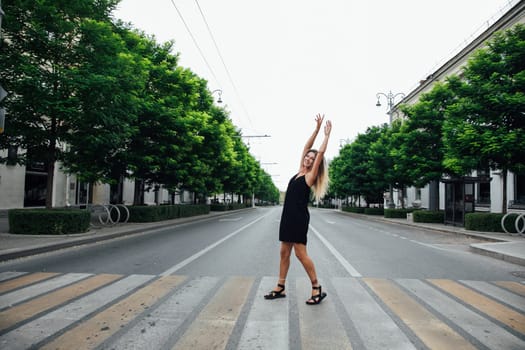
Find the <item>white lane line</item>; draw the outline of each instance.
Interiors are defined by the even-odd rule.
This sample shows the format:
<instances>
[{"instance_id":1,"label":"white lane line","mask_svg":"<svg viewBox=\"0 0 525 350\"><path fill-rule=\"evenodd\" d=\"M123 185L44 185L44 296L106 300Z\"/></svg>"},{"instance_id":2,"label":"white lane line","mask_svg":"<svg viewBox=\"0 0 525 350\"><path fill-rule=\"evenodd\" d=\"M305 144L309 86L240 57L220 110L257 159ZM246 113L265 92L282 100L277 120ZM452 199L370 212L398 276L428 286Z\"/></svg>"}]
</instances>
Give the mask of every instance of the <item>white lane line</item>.
<instances>
[{"instance_id":1,"label":"white lane line","mask_svg":"<svg viewBox=\"0 0 525 350\"><path fill-rule=\"evenodd\" d=\"M170 275L197 259L220 244L236 235L259 221L272 213L270 212L245 225L216 242L212 244L186 259L160 274L161 276L165 276Z\"/></svg>"},{"instance_id":2,"label":"white lane line","mask_svg":"<svg viewBox=\"0 0 525 350\"><path fill-rule=\"evenodd\" d=\"M229 218L219 219L219 222L233 222L241 220L244 217L239 217L237 218Z\"/></svg>"},{"instance_id":3,"label":"white lane line","mask_svg":"<svg viewBox=\"0 0 525 350\"><path fill-rule=\"evenodd\" d=\"M314 233L329 250L340 263L352 277L363 277L333 246L333 245L326 240L311 224L310 228Z\"/></svg>"},{"instance_id":4,"label":"white lane line","mask_svg":"<svg viewBox=\"0 0 525 350\"><path fill-rule=\"evenodd\" d=\"M263 277L259 286L243 330L239 341L238 350L265 349L287 349L289 346L288 342L289 336L289 298L276 299L269 302L262 297L275 286L275 276L272 277Z\"/></svg>"}]
</instances>

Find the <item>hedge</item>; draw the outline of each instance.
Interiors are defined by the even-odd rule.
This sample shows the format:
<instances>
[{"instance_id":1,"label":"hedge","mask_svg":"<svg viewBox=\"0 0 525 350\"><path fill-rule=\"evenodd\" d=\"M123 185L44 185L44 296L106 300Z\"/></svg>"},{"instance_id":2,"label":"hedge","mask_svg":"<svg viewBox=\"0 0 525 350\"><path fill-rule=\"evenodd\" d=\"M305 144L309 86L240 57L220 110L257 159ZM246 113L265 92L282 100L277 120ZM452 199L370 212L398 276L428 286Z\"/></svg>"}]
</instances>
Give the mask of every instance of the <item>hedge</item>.
<instances>
[{"instance_id":1,"label":"hedge","mask_svg":"<svg viewBox=\"0 0 525 350\"><path fill-rule=\"evenodd\" d=\"M179 204L177 205L144 206L128 206L130 214L129 222L153 222L174 219L182 217L187 217L208 214L210 211L210 205L189 205Z\"/></svg>"},{"instance_id":2,"label":"hedge","mask_svg":"<svg viewBox=\"0 0 525 350\"><path fill-rule=\"evenodd\" d=\"M363 214L365 212L365 208L363 207L343 207L342 210L347 212Z\"/></svg>"},{"instance_id":3,"label":"hedge","mask_svg":"<svg viewBox=\"0 0 525 350\"><path fill-rule=\"evenodd\" d=\"M364 213L368 215L379 215L383 216L384 214L384 208L365 208Z\"/></svg>"},{"instance_id":4,"label":"hedge","mask_svg":"<svg viewBox=\"0 0 525 350\"><path fill-rule=\"evenodd\" d=\"M210 210L213 211L224 211L233 210L244 209L251 206L251 204L241 203L232 203L230 204L211 204L210 206Z\"/></svg>"},{"instance_id":5,"label":"hedge","mask_svg":"<svg viewBox=\"0 0 525 350\"><path fill-rule=\"evenodd\" d=\"M470 230L488 232L504 232L501 226L501 220L505 214L499 213L467 213L465 216L465 229ZM512 233L516 233L515 224L515 220L518 214L511 214L507 216L505 222L505 226L508 232Z\"/></svg>"},{"instance_id":6,"label":"hedge","mask_svg":"<svg viewBox=\"0 0 525 350\"><path fill-rule=\"evenodd\" d=\"M442 211L437 211L419 210L415 210L413 213L413 221L415 222L428 223L439 223L443 224L444 222L444 212Z\"/></svg>"},{"instance_id":7,"label":"hedge","mask_svg":"<svg viewBox=\"0 0 525 350\"><path fill-rule=\"evenodd\" d=\"M210 210L210 206L205 204L200 204L202 205L180 205L179 208L180 217L188 217L200 215L204 215L209 214Z\"/></svg>"},{"instance_id":8,"label":"hedge","mask_svg":"<svg viewBox=\"0 0 525 350\"><path fill-rule=\"evenodd\" d=\"M56 235L78 233L86 232L90 224L90 212L86 210L76 209L10 209L8 212L8 217L10 233L17 234L50 235Z\"/></svg>"},{"instance_id":9,"label":"hedge","mask_svg":"<svg viewBox=\"0 0 525 350\"><path fill-rule=\"evenodd\" d=\"M410 213L414 211L413 209L384 209L384 217L387 218L407 218L407 213Z\"/></svg>"},{"instance_id":10,"label":"hedge","mask_svg":"<svg viewBox=\"0 0 525 350\"><path fill-rule=\"evenodd\" d=\"M229 210L229 206L226 204L211 204L210 206L210 210L213 211L225 211Z\"/></svg>"}]
</instances>

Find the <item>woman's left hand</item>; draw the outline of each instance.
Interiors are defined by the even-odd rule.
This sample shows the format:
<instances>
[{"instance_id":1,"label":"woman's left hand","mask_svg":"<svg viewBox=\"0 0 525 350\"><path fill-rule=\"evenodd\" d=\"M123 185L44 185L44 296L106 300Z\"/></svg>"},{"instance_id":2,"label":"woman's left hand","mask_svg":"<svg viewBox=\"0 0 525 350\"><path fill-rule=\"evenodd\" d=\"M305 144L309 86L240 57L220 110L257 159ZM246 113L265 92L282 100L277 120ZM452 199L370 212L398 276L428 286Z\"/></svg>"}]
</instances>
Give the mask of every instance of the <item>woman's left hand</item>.
<instances>
[{"instance_id":1,"label":"woman's left hand","mask_svg":"<svg viewBox=\"0 0 525 350\"><path fill-rule=\"evenodd\" d=\"M330 120L328 120L325 125L324 131L325 135L325 136L329 136L332 128L332 125Z\"/></svg>"}]
</instances>

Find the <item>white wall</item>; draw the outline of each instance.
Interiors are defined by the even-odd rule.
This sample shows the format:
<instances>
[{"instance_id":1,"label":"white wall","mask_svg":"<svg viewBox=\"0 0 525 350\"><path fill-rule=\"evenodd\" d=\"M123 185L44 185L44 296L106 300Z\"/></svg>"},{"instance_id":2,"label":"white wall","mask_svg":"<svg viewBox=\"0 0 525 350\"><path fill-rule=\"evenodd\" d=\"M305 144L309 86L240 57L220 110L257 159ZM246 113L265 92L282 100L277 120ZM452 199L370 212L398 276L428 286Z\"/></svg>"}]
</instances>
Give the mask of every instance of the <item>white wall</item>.
<instances>
[{"instance_id":1,"label":"white wall","mask_svg":"<svg viewBox=\"0 0 525 350\"><path fill-rule=\"evenodd\" d=\"M24 201L25 175L25 166L7 166L2 164L0 167L0 209L22 208ZM5 157L7 152L3 151L0 151L3 157Z\"/></svg>"}]
</instances>

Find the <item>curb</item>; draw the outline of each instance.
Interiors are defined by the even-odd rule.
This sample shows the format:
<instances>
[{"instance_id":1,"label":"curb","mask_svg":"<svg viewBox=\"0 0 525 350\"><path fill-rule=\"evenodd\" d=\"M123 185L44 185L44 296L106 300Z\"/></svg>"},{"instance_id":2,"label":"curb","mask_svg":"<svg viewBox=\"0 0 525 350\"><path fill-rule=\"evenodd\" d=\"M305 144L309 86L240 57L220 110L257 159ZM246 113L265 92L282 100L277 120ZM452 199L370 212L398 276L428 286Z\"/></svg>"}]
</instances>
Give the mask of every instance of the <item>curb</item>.
<instances>
[{"instance_id":1,"label":"curb","mask_svg":"<svg viewBox=\"0 0 525 350\"><path fill-rule=\"evenodd\" d=\"M221 212L213 212L213 214L208 214L184 218L180 218L167 221L162 221L157 224L153 223L143 223L147 226L125 229L124 227L118 232L109 233L92 232L90 237L84 237L90 232L78 234L79 236L72 238L72 235L68 235L69 240L65 237L63 241L38 245L21 248L17 248L7 249L0 253L0 262L2 262L15 259L49 252L72 247L109 240L129 235L144 233L168 227L173 227L195 222L202 221L211 220L215 218L234 214L242 210L253 209L251 208Z\"/></svg>"},{"instance_id":2,"label":"curb","mask_svg":"<svg viewBox=\"0 0 525 350\"><path fill-rule=\"evenodd\" d=\"M466 232L445 228L447 227L436 227L412 223L410 222L404 222L384 219L379 217L374 217L369 215L361 216L364 214L358 214L340 211L342 214L365 220L370 220L378 222L387 223L415 227L422 229L460 235L471 238L475 238L489 242L490 243L474 243L469 245L469 250L475 253L512 263L525 266L525 258L507 254L492 248L493 245L518 244L520 243L510 239L506 239L506 237L502 237L486 236L490 233L476 231Z\"/></svg>"},{"instance_id":3,"label":"curb","mask_svg":"<svg viewBox=\"0 0 525 350\"><path fill-rule=\"evenodd\" d=\"M505 254L492 248L492 246L501 244L502 245L514 242L500 242L496 243L486 243L470 244L470 250L478 254L487 256L501 260L520 265L525 266L525 258L520 257L511 255Z\"/></svg>"}]
</instances>

